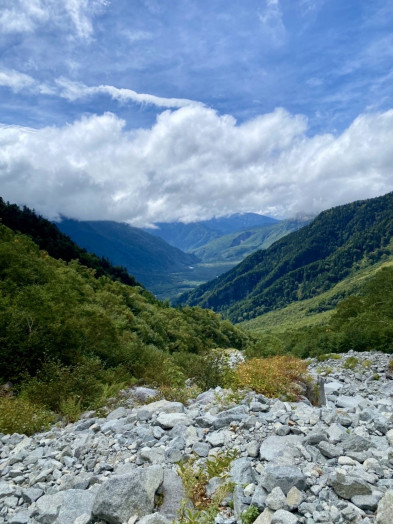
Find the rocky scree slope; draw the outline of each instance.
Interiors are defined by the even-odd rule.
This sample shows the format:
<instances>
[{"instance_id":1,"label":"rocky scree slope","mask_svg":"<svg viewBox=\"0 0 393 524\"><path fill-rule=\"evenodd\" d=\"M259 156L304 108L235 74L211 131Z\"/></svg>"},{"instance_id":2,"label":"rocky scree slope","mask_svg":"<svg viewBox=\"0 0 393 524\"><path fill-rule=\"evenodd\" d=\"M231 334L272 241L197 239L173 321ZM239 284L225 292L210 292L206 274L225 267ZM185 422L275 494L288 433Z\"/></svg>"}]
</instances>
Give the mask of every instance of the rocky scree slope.
<instances>
[{"instance_id":1,"label":"rocky scree slope","mask_svg":"<svg viewBox=\"0 0 393 524\"><path fill-rule=\"evenodd\" d=\"M160 524L175 522L204 522L200 520L180 520L178 511L185 494L177 463L195 454L196 464L205 464L208 457L237 450L237 457L232 460L227 478L211 478L206 487L207 496L212 497L220 484L228 480L234 483L233 493L228 495L213 522L220 524L238 524L253 505L256 524L334 523L391 524L393 512L393 385L388 367L389 356L374 352L357 354L351 353L322 363L310 359L310 373L326 375L326 406L314 407L305 399L298 402L286 402L251 393L234 405L224 406L225 391L218 389L203 393L188 405L160 400L144 405L140 403L157 393L148 388L135 388L124 393L123 405L99 419L94 412L87 413L76 423L29 437L17 434L0 436L0 522L14 524L38 523L47 524L127 523Z\"/></svg>"}]
</instances>

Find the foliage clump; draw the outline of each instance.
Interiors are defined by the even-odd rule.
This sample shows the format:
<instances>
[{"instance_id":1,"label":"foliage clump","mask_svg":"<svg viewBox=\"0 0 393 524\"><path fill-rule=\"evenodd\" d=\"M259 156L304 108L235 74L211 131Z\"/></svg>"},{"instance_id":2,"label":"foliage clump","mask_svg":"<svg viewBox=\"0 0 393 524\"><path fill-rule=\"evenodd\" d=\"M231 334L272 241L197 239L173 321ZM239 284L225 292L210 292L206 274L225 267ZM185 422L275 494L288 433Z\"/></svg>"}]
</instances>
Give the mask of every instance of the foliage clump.
<instances>
[{"instance_id":1,"label":"foliage clump","mask_svg":"<svg viewBox=\"0 0 393 524\"><path fill-rule=\"evenodd\" d=\"M255 506L250 504L249 508L242 513L241 518L242 524L251 524L256 520L260 513L259 509Z\"/></svg>"},{"instance_id":2,"label":"foliage clump","mask_svg":"<svg viewBox=\"0 0 393 524\"><path fill-rule=\"evenodd\" d=\"M202 388L215 386L225 378L220 356L211 358L207 356L213 347L243 349L250 337L211 311L195 308L174 309L156 299L137 286L128 286L104 276L97 278L94 270L81 265L75 260L68 263L52 258L29 238L0 225L0 363L0 384L11 380L15 390L45 409L60 413L70 420L76 419L83 410L96 407L108 393L115 394L118 390L139 380L157 387L184 389L186 378L193 376L195 385Z\"/></svg>"},{"instance_id":3,"label":"foliage clump","mask_svg":"<svg viewBox=\"0 0 393 524\"><path fill-rule=\"evenodd\" d=\"M7 433L17 433L30 435L41 430L47 429L54 420L54 414L41 405L32 403L29 399L22 397L15 398L6 396L8 397L0 397L0 432Z\"/></svg>"},{"instance_id":4,"label":"foliage clump","mask_svg":"<svg viewBox=\"0 0 393 524\"><path fill-rule=\"evenodd\" d=\"M179 474L182 480L188 498L193 507L189 507L187 501L184 502L180 511L180 523L187 524L199 523L204 524L213 524L216 516L224 500L234 490L234 484L228 481L228 477L231 464L238 454L236 450L229 450L223 453L223 451L209 457L204 464L200 462L198 458L194 456L187 460L179 463ZM215 477L222 478L222 483L210 499L206 494L206 487L209 481Z\"/></svg>"},{"instance_id":5,"label":"foliage clump","mask_svg":"<svg viewBox=\"0 0 393 524\"><path fill-rule=\"evenodd\" d=\"M354 370L357 366L359 363L359 361L356 357L352 356L351 356L346 359L346 360L343 367L346 369Z\"/></svg>"},{"instance_id":6,"label":"foliage clump","mask_svg":"<svg viewBox=\"0 0 393 524\"><path fill-rule=\"evenodd\" d=\"M256 392L271 398L284 396L290 400L296 399L301 390L300 383L304 382L307 372L307 363L295 357L282 355L270 357L263 359L254 358L238 365L235 370L234 381L238 388L249 388Z\"/></svg>"}]
</instances>

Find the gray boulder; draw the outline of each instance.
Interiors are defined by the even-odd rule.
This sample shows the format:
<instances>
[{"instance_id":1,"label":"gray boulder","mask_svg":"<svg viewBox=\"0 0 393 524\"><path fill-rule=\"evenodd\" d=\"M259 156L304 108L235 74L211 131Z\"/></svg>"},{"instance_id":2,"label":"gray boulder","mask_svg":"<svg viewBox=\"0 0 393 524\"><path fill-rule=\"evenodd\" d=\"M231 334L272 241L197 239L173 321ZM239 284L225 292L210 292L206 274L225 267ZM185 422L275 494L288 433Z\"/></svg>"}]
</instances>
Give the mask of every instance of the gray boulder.
<instances>
[{"instance_id":1,"label":"gray boulder","mask_svg":"<svg viewBox=\"0 0 393 524\"><path fill-rule=\"evenodd\" d=\"M192 424L192 419L184 413L160 413L157 418L156 423L164 429L171 429L178 425L183 425L188 426Z\"/></svg>"},{"instance_id":2,"label":"gray boulder","mask_svg":"<svg viewBox=\"0 0 393 524\"><path fill-rule=\"evenodd\" d=\"M51 524L57 519L61 505L62 505L65 493L66 492L59 492L52 495L45 495L38 499L33 510L32 514L37 521L43 524Z\"/></svg>"},{"instance_id":3,"label":"gray boulder","mask_svg":"<svg viewBox=\"0 0 393 524\"><path fill-rule=\"evenodd\" d=\"M179 402L171 402L164 399L145 405L143 410L147 410L151 413L185 413L185 408L183 404Z\"/></svg>"},{"instance_id":4,"label":"gray boulder","mask_svg":"<svg viewBox=\"0 0 393 524\"><path fill-rule=\"evenodd\" d=\"M276 511L272 517L271 522L271 524L297 524L299 521L297 517L293 514L285 510L281 509L277 511Z\"/></svg>"},{"instance_id":5,"label":"gray boulder","mask_svg":"<svg viewBox=\"0 0 393 524\"><path fill-rule=\"evenodd\" d=\"M378 505L376 517L375 524L391 524L392 520L393 510L393 490L388 490L380 501Z\"/></svg>"},{"instance_id":6,"label":"gray boulder","mask_svg":"<svg viewBox=\"0 0 393 524\"><path fill-rule=\"evenodd\" d=\"M238 485L245 485L256 482L256 476L251 464L251 460L247 457L243 457L233 461L231 465L230 474L230 480Z\"/></svg>"},{"instance_id":7,"label":"gray boulder","mask_svg":"<svg viewBox=\"0 0 393 524\"><path fill-rule=\"evenodd\" d=\"M73 523L76 519L85 514L91 515L92 510L95 498L95 493L87 490L69 490L65 492L56 523L57 524L66 524Z\"/></svg>"},{"instance_id":8,"label":"gray boulder","mask_svg":"<svg viewBox=\"0 0 393 524\"><path fill-rule=\"evenodd\" d=\"M272 464L266 467L261 476L260 485L270 492L276 487L280 487L286 496L290 490L294 486L300 490L304 490L306 486L306 480L303 474L299 468L292 466L279 466Z\"/></svg>"},{"instance_id":9,"label":"gray boulder","mask_svg":"<svg viewBox=\"0 0 393 524\"><path fill-rule=\"evenodd\" d=\"M372 489L370 485L364 480L355 476L347 475L341 472L337 472L329 479L328 483L339 497L349 500L353 498L352 497L360 495L372 495Z\"/></svg>"},{"instance_id":10,"label":"gray boulder","mask_svg":"<svg viewBox=\"0 0 393 524\"><path fill-rule=\"evenodd\" d=\"M100 486L95 499L92 513L95 518L105 520L111 524L120 524L129 520L129 518L136 514L141 517L151 513L154 508L154 500L156 492L163 481L163 470L159 465L137 470L133 473L112 477Z\"/></svg>"},{"instance_id":11,"label":"gray boulder","mask_svg":"<svg viewBox=\"0 0 393 524\"><path fill-rule=\"evenodd\" d=\"M284 507L286 503L286 498L283 492L280 487L275 487L267 497L266 500L266 506L270 509L276 511L280 509L285 508Z\"/></svg>"},{"instance_id":12,"label":"gray boulder","mask_svg":"<svg viewBox=\"0 0 393 524\"><path fill-rule=\"evenodd\" d=\"M285 450L293 447L297 444L302 442L302 438L296 435L289 435L285 436L270 436L265 439L262 443L260 447L260 458L264 460L271 461L275 459L283 454Z\"/></svg>"},{"instance_id":13,"label":"gray boulder","mask_svg":"<svg viewBox=\"0 0 393 524\"><path fill-rule=\"evenodd\" d=\"M170 523L172 522L162 515L158 513L154 513L146 516L139 520L138 519L138 524L172 524Z\"/></svg>"},{"instance_id":14,"label":"gray boulder","mask_svg":"<svg viewBox=\"0 0 393 524\"><path fill-rule=\"evenodd\" d=\"M163 483L158 492L162 495L163 501L159 509L159 513L171 520L177 520L182 500L186 499L186 494L180 476L174 471L170 469L166 469L164 472Z\"/></svg>"},{"instance_id":15,"label":"gray boulder","mask_svg":"<svg viewBox=\"0 0 393 524\"><path fill-rule=\"evenodd\" d=\"M375 447L373 443L367 439L358 435L354 434L351 435L342 442L342 446L345 451L358 452L366 451L371 447Z\"/></svg>"}]
</instances>

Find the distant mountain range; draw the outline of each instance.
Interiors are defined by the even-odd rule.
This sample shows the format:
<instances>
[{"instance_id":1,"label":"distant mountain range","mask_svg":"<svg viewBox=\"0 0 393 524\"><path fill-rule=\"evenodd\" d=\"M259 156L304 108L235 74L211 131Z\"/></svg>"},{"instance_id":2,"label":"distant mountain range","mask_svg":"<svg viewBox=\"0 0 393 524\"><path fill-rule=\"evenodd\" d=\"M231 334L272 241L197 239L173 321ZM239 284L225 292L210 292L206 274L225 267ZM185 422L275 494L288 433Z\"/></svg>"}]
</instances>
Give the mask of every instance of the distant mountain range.
<instances>
[{"instance_id":1,"label":"distant mountain range","mask_svg":"<svg viewBox=\"0 0 393 524\"><path fill-rule=\"evenodd\" d=\"M193 253L204 262L213 262L218 260L238 263L250 254L260 249L266 249L277 240L290 233L299 229L308 223L312 218L305 216L290 220L277 221L272 224L255 227L222 236L198 248L193 250Z\"/></svg>"},{"instance_id":2,"label":"distant mountain range","mask_svg":"<svg viewBox=\"0 0 393 524\"><path fill-rule=\"evenodd\" d=\"M180 297L175 303L185 305L196 305L220 312L235 322L251 319L267 312L284 307L294 302L314 297L330 289L353 272L391 257L393 253L393 192L381 197L352 203L324 211L305 227L282 238L265 250L260 250L249 256L237 266L212 281L202 285Z\"/></svg>"},{"instance_id":3,"label":"distant mountain range","mask_svg":"<svg viewBox=\"0 0 393 524\"><path fill-rule=\"evenodd\" d=\"M177 223L165 223L157 224L157 229L142 229L111 221L78 221L65 218L57 225L62 232L68 235L79 245L101 256L105 256L114 264L123 266L160 299L173 299L181 293L218 276L232 267L256 249L267 246L282 236L304 225L303 220L289 221L278 221L272 218L252 213L246 213L189 224ZM243 246L241 238L248 238ZM196 254L198 250L195 246L200 246L200 254ZM182 251L179 246L188 251Z\"/></svg>"},{"instance_id":4,"label":"distant mountain range","mask_svg":"<svg viewBox=\"0 0 393 524\"><path fill-rule=\"evenodd\" d=\"M170 244L186 252L192 252L214 240L226 235L253 228L260 226L271 226L279 222L276 219L254 213L246 213L242 214L234 214L227 217L213 218L209 220L187 223L178 222L168 223L155 223L156 228L145 228L144 230L163 239Z\"/></svg>"}]
</instances>

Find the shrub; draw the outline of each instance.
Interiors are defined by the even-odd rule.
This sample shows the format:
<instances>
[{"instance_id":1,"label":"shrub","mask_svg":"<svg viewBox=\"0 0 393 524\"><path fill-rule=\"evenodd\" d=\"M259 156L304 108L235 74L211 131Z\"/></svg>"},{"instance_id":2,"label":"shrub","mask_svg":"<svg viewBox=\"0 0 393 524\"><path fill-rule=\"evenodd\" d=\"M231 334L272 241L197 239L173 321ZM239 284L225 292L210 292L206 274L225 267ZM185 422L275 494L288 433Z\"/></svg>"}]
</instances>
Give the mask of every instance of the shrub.
<instances>
[{"instance_id":1,"label":"shrub","mask_svg":"<svg viewBox=\"0 0 393 524\"><path fill-rule=\"evenodd\" d=\"M260 512L256 506L252 505L251 505L248 509L243 512L241 516L241 520L243 524L251 524L256 520L260 513Z\"/></svg>"},{"instance_id":2,"label":"shrub","mask_svg":"<svg viewBox=\"0 0 393 524\"><path fill-rule=\"evenodd\" d=\"M351 370L355 369L359 362L357 358L355 357L348 357L345 362L343 367L346 369L351 369Z\"/></svg>"},{"instance_id":3,"label":"shrub","mask_svg":"<svg viewBox=\"0 0 393 524\"><path fill-rule=\"evenodd\" d=\"M28 399L24 398L2 397L0 400L0 432L5 433L17 433L30 435L41 430L47 429L54 420L54 414L43 407L32 403Z\"/></svg>"},{"instance_id":4,"label":"shrub","mask_svg":"<svg viewBox=\"0 0 393 524\"><path fill-rule=\"evenodd\" d=\"M299 383L305 380L307 372L307 363L295 357L287 356L276 356L263 359L257 359L255 358L240 364L236 368L234 374L234 381L237 388L249 388L268 397L279 397L283 396L291 400L296 399L300 391Z\"/></svg>"},{"instance_id":5,"label":"shrub","mask_svg":"<svg viewBox=\"0 0 393 524\"><path fill-rule=\"evenodd\" d=\"M124 368L120 366L109 369L105 369L98 358L90 359L85 358L81 361L80 365L72 366L64 366L57 362L47 362L36 377L27 379L22 385L20 397L63 415L68 421L75 421L84 410L98 407L103 404L108 396L116 395L119 390L132 381L132 378Z\"/></svg>"},{"instance_id":6,"label":"shrub","mask_svg":"<svg viewBox=\"0 0 393 524\"><path fill-rule=\"evenodd\" d=\"M237 456L237 451L233 450L232 451L220 452L216 455L208 458L205 464L197 464L198 458L194 455L185 461L181 461L178 465L179 469L179 474L182 480L186 493L195 508L192 509L188 507L187 501L184 501L180 511L180 517L179 522L186 524L191 524L195 523L202 524L213 524L216 516L224 499L234 490L234 483L226 481L229 471L231 463ZM207 497L206 492L206 486L212 477L220 477L224 480L215 493L212 498Z\"/></svg>"}]
</instances>

